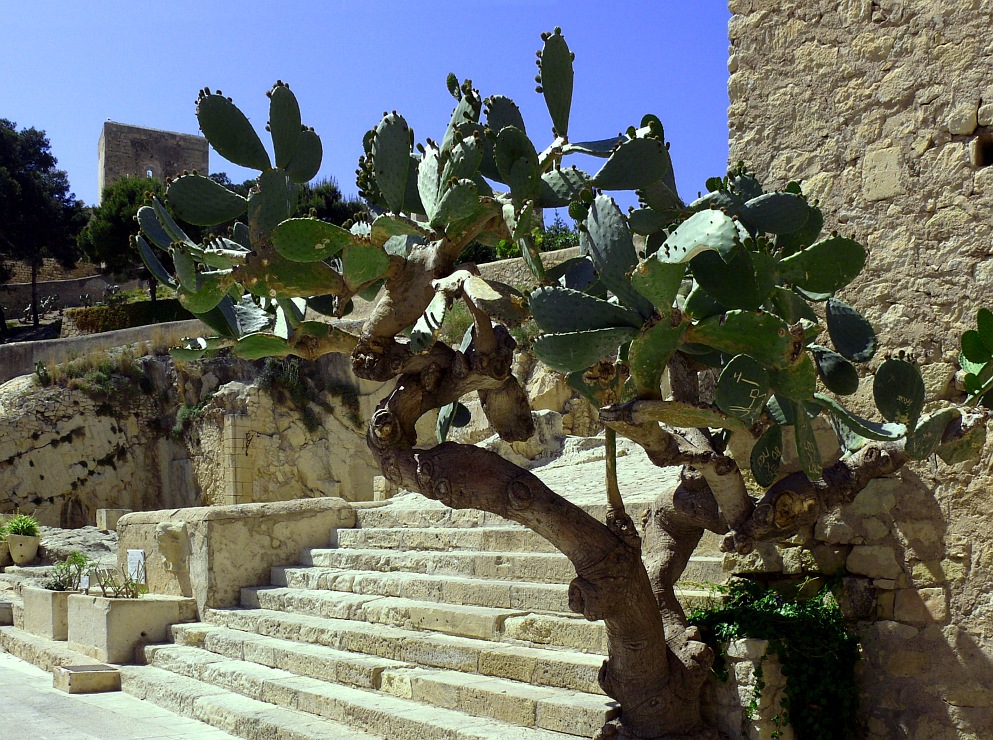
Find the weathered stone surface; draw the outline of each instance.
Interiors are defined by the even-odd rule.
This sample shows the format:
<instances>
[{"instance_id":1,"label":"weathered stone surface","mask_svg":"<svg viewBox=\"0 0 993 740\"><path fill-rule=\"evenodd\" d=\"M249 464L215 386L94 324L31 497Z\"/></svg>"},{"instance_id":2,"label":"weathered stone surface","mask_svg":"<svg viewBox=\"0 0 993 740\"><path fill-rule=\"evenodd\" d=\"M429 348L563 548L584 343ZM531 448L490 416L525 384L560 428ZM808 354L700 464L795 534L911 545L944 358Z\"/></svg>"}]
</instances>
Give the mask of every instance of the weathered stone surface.
<instances>
[{"instance_id":1,"label":"weathered stone surface","mask_svg":"<svg viewBox=\"0 0 993 740\"><path fill-rule=\"evenodd\" d=\"M993 168L979 166L975 141L991 123L988 30L993 24L993 9L988 2L783 2L735 0L729 30L734 67L729 112L730 162L746 161L763 181L779 187L792 178L804 178L803 189L819 199L827 229L853 235L871 250L865 272L841 295L874 322L881 345L876 361L886 353L909 350L921 363L929 398L961 399L951 382L964 329L974 326L977 309L988 306L993 280L989 246L993 243ZM877 497L868 489L854 502L817 521L814 537L829 546L852 545L847 567L867 589L850 613L863 619L908 620L917 625L954 624L962 628L956 640L926 641L911 627L903 643L866 625L861 630L867 654L884 656L866 662L862 680L869 737L993 737L993 711L975 705L954 713L953 694L984 699L980 689L993 686L993 642L987 626L993 618L993 554L989 507L993 458L988 445L976 463L949 467L933 460L912 464ZM839 50L838 62L812 70L808 84L796 85L797 59L825 47ZM850 400L859 413L872 416L870 382Z\"/></svg>"},{"instance_id":2,"label":"weathered stone surface","mask_svg":"<svg viewBox=\"0 0 993 740\"><path fill-rule=\"evenodd\" d=\"M863 169L863 191L866 199L870 201L877 201L903 194L907 191L901 181L901 168L899 151L895 146L881 150L871 151L866 154Z\"/></svg>"},{"instance_id":3,"label":"weathered stone surface","mask_svg":"<svg viewBox=\"0 0 993 740\"><path fill-rule=\"evenodd\" d=\"M874 578L895 579L901 572L901 566L897 563L893 548L884 546L857 546L852 548L847 561L847 567L850 572L869 576Z\"/></svg>"}]
</instances>

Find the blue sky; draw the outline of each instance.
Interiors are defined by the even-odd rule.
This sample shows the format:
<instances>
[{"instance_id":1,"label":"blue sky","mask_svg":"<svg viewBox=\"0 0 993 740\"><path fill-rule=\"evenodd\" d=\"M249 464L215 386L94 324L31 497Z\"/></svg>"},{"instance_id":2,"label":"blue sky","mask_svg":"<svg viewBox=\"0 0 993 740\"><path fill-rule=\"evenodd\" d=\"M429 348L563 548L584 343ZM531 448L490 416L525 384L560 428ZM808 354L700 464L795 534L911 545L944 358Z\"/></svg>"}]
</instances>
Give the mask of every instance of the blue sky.
<instances>
[{"instance_id":1,"label":"blue sky","mask_svg":"<svg viewBox=\"0 0 993 740\"><path fill-rule=\"evenodd\" d=\"M666 129L681 195L691 199L709 176L724 174L727 157L726 96L727 6L723 0L617 0L613 3L547 0L436 1L285 0L279 3L174 0L168 3L37 1L4 0L0 70L0 117L45 130L77 196L92 205L97 199L97 143L104 120L197 134L194 103L198 89L207 86L232 97L261 130L268 114L265 92L277 78L288 82L300 100L304 123L314 127L324 142L325 162L319 176L334 176L346 193L355 193L354 172L363 134L389 109L404 114L419 141L441 138L454 102L444 86L448 71L472 80L483 96L500 93L514 99L522 109L531 136L540 150L549 143L551 126L541 96L534 92L534 51L540 47L540 33L560 25L575 56L576 81L570 134L573 140L605 138L639 123L644 113L658 114ZM226 171L236 182L251 176L211 152L211 171Z\"/></svg>"}]
</instances>

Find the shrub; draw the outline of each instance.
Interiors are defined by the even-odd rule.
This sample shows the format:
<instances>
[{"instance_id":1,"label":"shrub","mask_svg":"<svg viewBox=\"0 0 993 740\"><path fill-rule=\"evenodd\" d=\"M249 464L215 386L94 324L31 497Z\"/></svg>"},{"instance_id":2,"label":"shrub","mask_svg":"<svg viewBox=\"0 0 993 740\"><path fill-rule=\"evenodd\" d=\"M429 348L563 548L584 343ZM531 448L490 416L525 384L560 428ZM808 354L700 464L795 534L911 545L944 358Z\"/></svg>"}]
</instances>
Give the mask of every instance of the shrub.
<instances>
[{"instance_id":1,"label":"shrub","mask_svg":"<svg viewBox=\"0 0 993 740\"><path fill-rule=\"evenodd\" d=\"M32 515L18 514L9 520L5 526L6 535L35 536L39 535L39 528L37 520Z\"/></svg>"},{"instance_id":2,"label":"shrub","mask_svg":"<svg viewBox=\"0 0 993 740\"><path fill-rule=\"evenodd\" d=\"M69 309L65 314L67 318L74 322L78 330L85 334L98 333L158 323L190 319L194 318L176 299L162 300Z\"/></svg>"}]
</instances>

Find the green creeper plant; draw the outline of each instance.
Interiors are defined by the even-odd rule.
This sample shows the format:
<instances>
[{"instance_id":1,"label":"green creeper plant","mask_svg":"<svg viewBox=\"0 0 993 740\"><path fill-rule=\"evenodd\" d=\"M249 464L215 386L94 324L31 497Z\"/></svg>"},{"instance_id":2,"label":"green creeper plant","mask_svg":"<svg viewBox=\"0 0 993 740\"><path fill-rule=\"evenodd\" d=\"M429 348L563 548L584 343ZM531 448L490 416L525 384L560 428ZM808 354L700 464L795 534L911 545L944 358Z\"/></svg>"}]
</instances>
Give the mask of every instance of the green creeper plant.
<instances>
[{"instance_id":1,"label":"green creeper plant","mask_svg":"<svg viewBox=\"0 0 993 740\"><path fill-rule=\"evenodd\" d=\"M675 599L674 586L704 529L724 534L725 548L747 553L756 539L775 541L790 537L829 507L852 499L871 479L938 452L948 462L976 455L985 438L985 415L964 407L926 409L920 371L907 357L886 358L877 369L872 391L881 419L862 418L837 399L856 392L879 343L868 320L836 294L861 274L867 251L849 235L822 234L824 215L795 182L768 192L741 164L707 183L708 193L686 205L679 196L661 121L651 114L613 138L572 140L573 55L559 29L543 35L537 80L552 123L551 140L537 146L515 102L499 94L483 98L470 81L446 80L456 104L440 139L418 141L402 114L388 111L364 137L356 182L373 215L346 228L292 214L298 190L321 166L321 140L302 120L296 97L281 81L269 91L269 149L233 100L204 88L196 103L200 128L218 154L261 173L246 197L194 172L170 181L165 199L179 218L201 227L235 220L229 232L193 242L158 200L138 211L137 248L150 271L216 333L186 340L173 356L191 360L226 349L245 359L349 353L358 378L395 383L368 423L369 447L390 482L455 507L489 510L532 528L568 556L578 571L568 594L572 610L606 624L609 657L599 675L600 686L623 708L603 737L705 736L698 695L714 655ZM599 408L606 430L607 521L600 522L546 487L539 479L488 450L444 441L451 426L467 421L462 399L475 393L492 428L508 441L526 440L535 432L527 397L512 372L515 328L532 318L543 332L532 344L538 357ZM626 511L616 477L615 443L618 433L640 444L657 466L683 465L680 489L660 493L640 532ZM479 275L475 265L457 263L467 246L515 244L539 286L529 295ZM541 209L567 207L580 232L581 256L547 269L534 239ZM835 429L845 455L825 464L814 433L821 416ZM462 304L473 322L457 344L438 340L454 304ZM438 409L438 446L417 449L416 421ZM355 295L375 302L371 314L351 333L335 320L350 313ZM634 190L640 206L625 213L608 193ZM575 154L602 162L593 173L572 163ZM798 451L795 466L783 458L789 437ZM171 255L174 275L157 256Z\"/></svg>"}]
</instances>

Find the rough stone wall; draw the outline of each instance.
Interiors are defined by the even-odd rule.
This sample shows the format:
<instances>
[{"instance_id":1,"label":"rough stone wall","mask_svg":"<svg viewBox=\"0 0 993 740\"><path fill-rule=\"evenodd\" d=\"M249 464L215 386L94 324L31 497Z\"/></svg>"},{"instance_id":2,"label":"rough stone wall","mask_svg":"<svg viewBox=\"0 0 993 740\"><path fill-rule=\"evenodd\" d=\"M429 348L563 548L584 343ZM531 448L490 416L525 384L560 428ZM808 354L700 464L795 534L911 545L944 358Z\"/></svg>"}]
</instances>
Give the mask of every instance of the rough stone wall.
<instances>
[{"instance_id":1,"label":"rough stone wall","mask_svg":"<svg viewBox=\"0 0 993 740\"><path fill-rule=\"evenodd\" d=\"M854 235L871 250L866 272L843 295L873 321L882 342L876 363L887 353L906 348L921 361L930 393L948 397L960 336L993 294L993 36L993 3L989 1L731 0L729 79L730 160L744 160L769 187L799 179L808 195L820 200L828 229ZM993 524L989 503L992 451L989 442L979 461L950 467L936 461L908 467L897 479L876 482L845 509L820 521L812 535L823 564L792 548L765 552L765 563L735 565L797 574L846 566L846 608L858 621L866 652L862 675L867 736L920 738L993 737Z\"/></svg>"},{"instance_id":2,"label":"rough stone wall","mask_svg":"<svg viewBox=\"0 0 993 740\"><path fill-rule=\"evenodd\" d=\"M309 428L300 409L277 399L257 384L231 382L219 388L202 414L183 436L189 449L192 470L204 504L213 505L231 503L268 502L329 496L355 501L373 500L373 478L380 473L365 442L365 426L379 400L387 393L389 387L355 379L345 356L333 355L319 359L317 372L329 387L339 386L355 391L358 405L351 409L331 391L323 396L332 407L329 411L313 403L308 406L317 426ZM230 425L237 425L237 445L225 444L226 436L231 436ZM237 477L227 473L237 468Z\"/></svg>"},{"instance_id":3,"label":"rough stone wall","mask_svg":"<svg viewBox=\"0 0 993 740\"><path fill-rule=\"evenodd\" d=\"M157 404L146 395L124 409L94 400L81 391L58 388L30 390L30 378L21 378L4 385L0 394L0 488L3 492L0 511L33 513L44 526L76 527L95 524L96 508L128 508L137 510L196 504L196 500L165 495L160 467L169 461L175 451L161 441L157 422L160 412Z\"/></svg>"},{"instance_id":4,"label":"rough stone wall","mask_svg":"<svg viewBox=\"0 0 993 740\"><path fill-rule=\"evenodd\" d=\"M103 126L98 145L98 191L101 197L104 189L125 175L144 177L150 172L152 177L162 180L179 174L184 170L197 170L206 175L209 171L209 150L207 140L200 136L160 130L107 121Z\"/></svg>"}]
</instances>

